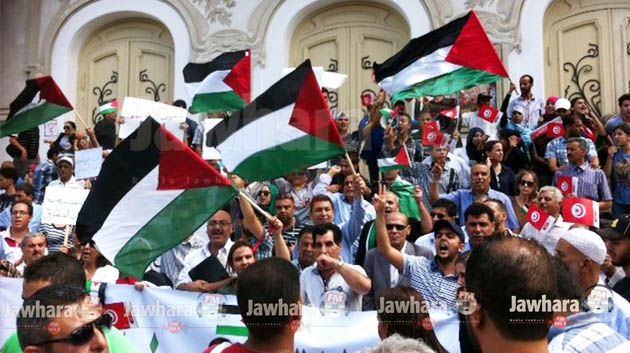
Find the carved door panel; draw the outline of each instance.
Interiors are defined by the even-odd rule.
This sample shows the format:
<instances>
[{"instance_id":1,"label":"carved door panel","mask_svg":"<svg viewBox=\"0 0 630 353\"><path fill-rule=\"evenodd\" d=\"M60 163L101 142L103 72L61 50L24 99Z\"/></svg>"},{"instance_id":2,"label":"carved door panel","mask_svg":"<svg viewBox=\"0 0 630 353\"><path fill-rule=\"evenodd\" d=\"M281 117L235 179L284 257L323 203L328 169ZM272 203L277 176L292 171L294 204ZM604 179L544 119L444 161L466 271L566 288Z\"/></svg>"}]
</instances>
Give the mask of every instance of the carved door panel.
<instances>
[{"instance_id":1,"label":"carved door panel","mask_svg":"<svg viewBox=\"0 0 630 353\"><path fill-rule=\"evenodd\" d=\"M613 97L613 87L609 84L603 86L600 82L613 82L612 65L609 65L611 56L609 43L607 39L610 35L607 25L609 20L607 11L602 10L580 14L563 19L552 25L547 34L550 38L547 55L547 94L565 97L569 99L579 96L585 96L591 108L599 112L608 111L612 108L609 101L603 106L602 97Z\"/></svg>"},{"instance_id":2,"label":"carved door panel","mask_svg":"<svg viewBox=\"0 0 630 353\"><path fill-rule=\"evenodd\" d=\"M347 73L349 68L349 28L340 28L311 35L299 41L299 48L291 63L294 68L306 59L310 59L313 67L323 67L324 70L334 72ZM342 111L346 112L349 107L348 97L349 95L349 89L347 83L337 90L330 90L328 97L330 107L338 111Z\"/></svg>"},{"instance_id":3,"label":"carved door panel","mask_svg":"<svg viewBox=\"0 0 630 353\"><path fill-rule=\"evenodd\" d=\"M97 121L97 108L105 102L117 98L121 100L126 96L131 96L165 102L173 99L173 41L167 30L159 24L144 20L127 20L116 24L110 24L95 32L83 47L80 57L79 75L77 97L77 109L87 124L93 126ZM84 128L82 122L77 118L78 128Z\"/></svg>"},{"instance_id":4,"label":"carved door panel","mask_svg":"<svg viewBox=\"0 0 630 353\"><path fill-rule=\"evenodd\" d=\"M135 41L130 43L130 61L129 65L130 71L129 89L128 94L131 96L156 101L165 102L172 97L173 77L173 50L167 46L155 43L142 41Z\"/></svg>"},{"instance_id":5,"label":"carved door panel","mask_svg":"<svg viewBox=\"0 0 630 353\"><path fill-rule=\"evenodd\" d=\"M335 105L334 99L338 98L337 109L350 115L351 129L355 129L363 115L360 98L361 92L367 89L379 91L373 80L371 66L374 61L382 62L405 45L409 39L409 31L406 22L395 10L375 4L350 5L332 6L309 15L296 29L292 37L291 65L295 66L305 59L310 58L314 66L323 66L325 70L334 71L348 75L347 82L337 91L339 97L330 96L331 105Z\"/></svg>"},{"instance_id":6,"label":"carved door panel","mask_svg":"<svg viewBox=\"0 0 630 353\"><path fill-rule=\"evenodd\" d=\"M622 94L630 92L630 9L619 9L613 12L612 20L613 36L613 43L619 43L613 46L615 58L620 58L618 65L612 65L615 70L615 84L616 90L615 98Z\"/></svg>"}]
</instances>

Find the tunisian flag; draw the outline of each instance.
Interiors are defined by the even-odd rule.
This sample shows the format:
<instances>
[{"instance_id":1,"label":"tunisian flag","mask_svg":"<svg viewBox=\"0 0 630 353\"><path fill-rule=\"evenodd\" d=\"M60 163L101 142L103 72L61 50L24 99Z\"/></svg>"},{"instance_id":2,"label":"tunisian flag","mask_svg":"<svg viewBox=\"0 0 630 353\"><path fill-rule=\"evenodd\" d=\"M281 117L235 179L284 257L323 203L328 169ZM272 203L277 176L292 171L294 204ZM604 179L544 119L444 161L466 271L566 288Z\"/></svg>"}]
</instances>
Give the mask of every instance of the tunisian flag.
<instances>
[{"instance_id":1,"label":"tunisian flag","mask_svg":"<svg viewBox=\"0 0 630 353\"><path fill-rule=\"evenodd\" d=\"M556 219L540 208L535 204L533 202L529 209L527 216L527 221L537 230L541 232L547 232L551 227L554 223Z\"/></svg>"},{"instance_id":2,"label":"tunisian flag","mask_svg":"<svg viewBox=\"0 0 630 353\"><path fill-rule=\"evenodd\" d=\"M563 198L562 207L562 211L564 222L576 223L589 226L593 226L599 229L599 203L590 199L571 197Z\"/></svg>"}]
</instances>

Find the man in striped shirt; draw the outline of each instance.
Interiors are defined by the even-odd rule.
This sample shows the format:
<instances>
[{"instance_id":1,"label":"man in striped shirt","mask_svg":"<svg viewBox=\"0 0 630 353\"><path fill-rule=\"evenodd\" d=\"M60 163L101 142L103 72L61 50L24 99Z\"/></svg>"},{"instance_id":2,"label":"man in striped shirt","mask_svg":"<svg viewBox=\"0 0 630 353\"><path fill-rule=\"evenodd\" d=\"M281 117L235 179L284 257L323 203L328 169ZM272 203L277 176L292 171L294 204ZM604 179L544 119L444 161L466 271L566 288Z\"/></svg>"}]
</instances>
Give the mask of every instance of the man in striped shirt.
<instances>
[{"instance_id":1,"label":"man in striped shirt","mask_svg":"<svg viewBox=\"0 0 630 353\"><path fill-rule=\"evenodd\" d=\"M599 202L599 207L600 211L612 208L612 197L605 173L600 169L593 169L586 159L587 148L585 140L581 138L569 138L567 145L567 155L570 163L566 169L559 170L555 173L553 182L554 186L558 186L558 177L577 177L577 197L586 198Z\"/></svg>"}]
</instances>

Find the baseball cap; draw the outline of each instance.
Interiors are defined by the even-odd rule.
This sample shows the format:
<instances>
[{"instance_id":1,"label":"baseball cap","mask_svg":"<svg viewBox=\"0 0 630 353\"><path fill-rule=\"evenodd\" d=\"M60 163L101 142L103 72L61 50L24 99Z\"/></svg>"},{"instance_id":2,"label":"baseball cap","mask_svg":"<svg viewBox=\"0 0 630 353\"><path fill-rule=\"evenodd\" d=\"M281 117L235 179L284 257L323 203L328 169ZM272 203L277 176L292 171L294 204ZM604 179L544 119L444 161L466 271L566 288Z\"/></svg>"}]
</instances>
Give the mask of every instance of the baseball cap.
<instances>
[{"instance_id":1,"label":"baseball cap","mask_svg":"<svg viewBox=\"0 0 630 353\"><path fill-rule=\"evenodd\" d=\"M463 243L464 241L465 243L465 237L463 232L461 228L456 224L452 222L450 222L444 219L441 219L434 223L433 232L435 233L439 230L445 228L447 228L454 232L455 234L459 236Z\"/></svg>"},{"instance_id":2,"label":"baseball cap","mask_svg":"<svg viewBox=\"0 0 630 353\"><path fill-rule=\"evenodd\" d=\"M561 109L570 110L571 106L570 101L565 98L560 98L555 102L554 107L555 110Z\"/></svg>"},{"instance_id":3,"label":"baseball cap","mask_svg":"<svg viewBox=\"0 0 630 353\"><path fill-rule=\"evenodd\" d=\"M566 241L585 256L589 258L598 264L603 264L607 253L606 245L599 235L589 230L581 228L575 228L561 234L560 238Z\"/></svg>"},{"instance_id":4,"label":"baseball cap","mask_svg":"<svg viewBox=\"0 0 630 353\"><path fill-rule=\"evenodd\" d=\"M625 238L630 240L630 214L626 214L611 221L609 225L603 225L601 229L597 232L603 239L608 240L620 240Z\"/></svg>"},{"instance_id":5,"label":"baseball cap","mask_svg":"<svg viewBox=\"0 0 630 353\"><path fill-rule=\"evenodd\" d=\"M56 165L59 165L60 162L64 161L68 162L71 166L75 166L74 165L73 157L69 155L63 155L59 157L56 162Z\"/></svg>"},{"instance_id":6,"label":"baseball cap","mask_svg":"<svg viewBox=\"0 0 630 353\"><path fill-rule=\"evenodd\" d=\"M520 113L522 116L525 112L525 111L524 107L520 105L516 105L513 109L513 113L516 112Z\"/></svg>"}]
</instances>

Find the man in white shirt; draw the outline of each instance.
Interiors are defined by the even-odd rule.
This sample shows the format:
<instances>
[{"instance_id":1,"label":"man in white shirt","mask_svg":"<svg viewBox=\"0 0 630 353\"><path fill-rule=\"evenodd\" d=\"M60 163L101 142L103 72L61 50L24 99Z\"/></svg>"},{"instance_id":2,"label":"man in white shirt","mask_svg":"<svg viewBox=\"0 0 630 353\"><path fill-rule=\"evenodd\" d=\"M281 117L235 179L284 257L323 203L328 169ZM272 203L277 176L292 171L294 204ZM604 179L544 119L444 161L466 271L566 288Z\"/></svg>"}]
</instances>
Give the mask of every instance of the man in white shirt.
<instances>
[{"instance_id":1,"label":"man in white shirt","mask_svg":"<svg viewBox=\"0 0 630 353\"><path fill-rule=\"evenodd\" d=\"M538 195L536 202L540 208L551 216L555 218L555 222L546 233L538 230L530 223L526 223L521 232L522 237L535 240L541 243L551 255L555 254L555 249L561 234L568 230L571 224L563 221L561 214L563 196L558 188L551 186L545 186L540 189Z\"/></svg>"},{"instance_id":2,"label":"man in white shirt","mask_svg":"<svg viewBox=\"0 0 630 353\"><path fill-rule=\"evenodd\" d=\"M73 175L74 171L74 161L73 156L69 155L62 155L58 157L56 162L57 170L58 168L59 179L51 181L47 187L48 188L53 187L74 188L81 189L85 188L85 182L82 180L76 180Z\"/></svg>"},{"instance_id":3,"label":"man in white shirt","mask_svg":"<svg viewBox=\"0 0 630 353\"><path fill-rule=\"evenodd\" d=\"M525 74L519 79L519 84L521 91L521 95L511 101L508 107L508 116L511 120L514 111L517 106L523 107L523 124L531 129L535 129L539 124L541 116L545 111L545 101L542 99L534 97L532 90L534 80L532 76Z\"/></svg>"},{"instance_id":4,"label":"man in white shirt","mask_svg":"<svg viewBox=\"0 0 630 353\"><path fill-rule=\"evenodd\" d=\"M214 214L207 224L207 233L210 241L207 245L201 248L192 250L184 259L184 266L179 275L175 287L181 290L197 292L208 292L212 291L209 282L202 280L193 281L188 273L200 263L210 256L215 256L223 266L227 268L227 257L233 243L230 237L233 231L232 220L231 215L223 209Z\"/></svg>"}]
</instances>

